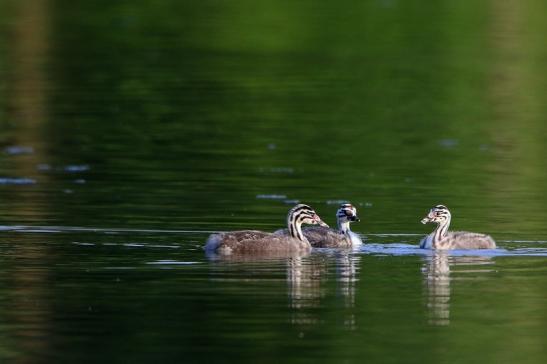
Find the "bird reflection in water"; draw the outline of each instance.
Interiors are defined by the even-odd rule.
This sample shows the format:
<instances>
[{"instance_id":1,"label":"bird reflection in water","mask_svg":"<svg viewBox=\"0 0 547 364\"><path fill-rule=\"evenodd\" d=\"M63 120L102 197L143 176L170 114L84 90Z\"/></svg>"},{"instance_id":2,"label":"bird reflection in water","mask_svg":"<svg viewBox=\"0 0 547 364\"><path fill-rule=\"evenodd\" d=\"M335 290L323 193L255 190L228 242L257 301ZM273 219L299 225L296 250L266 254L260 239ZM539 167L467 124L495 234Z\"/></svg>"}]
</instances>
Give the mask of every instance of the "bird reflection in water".
<instances>
[{"instance_id":1,"label":"bird reflection in water","mask_svg":"<svg viewBox=\"0 0 547 364\"><path fill-rule=\"evenodd\" d=\"M326 249L312 254L296 254L286 255L279 254L247 255L230 255L222 256L214 254L207 254L209 260L217 263L211 267L223 273L228 269L237 269L246 275L251 274L253 278L248 277L244 280L261 280L260 275L266 272L276 272L279 268L278 264L284 265L286 271L287 293L289 301L288 306L290 310L290 322L301 327L301 334L303 337L305 327L318 324L333 316L325 314L324 300L333 294L343 307L342 314L339 309L340 305L336 305L336 318L342 318L344 327L349 330L356 330L355 306L356 288L361 256L350 251L337 251ZM333 273L336 278L336 292L330 292L331 287L328 283L333 281ZM335 266L334 273L332 267L333 262ZM227 278L214 278L222 280Z\"/></svg>"},{"instance_id":2,"label":"bird reflection in water","mask_svg":"<svg viewBox=\"0 0 547 364\"><path fill-rule=\"evenodd\" d=\"M344 326L350 330L355 330L357 326L356 324L355 309L354 311L356 296L356 287L358 280L358 269L361 256L359 255L355 255L345 251L342 251L338 253L336 261L338 288L339 294L344 300L344 307L345 311L344 320Z\"/></svg>"},{"instance_id":3,"label":"bird reflection in water","mask_svg":"<svg viewBox=\"0 0 547 364\"><path fill-rule=\"evenodd\" d=\"M344 313L343 318L345 328L352 330L356 328L356 321L354 312L357 275L360 256L343 251L337 251L333 256L321 254L314 254L305 258L297 257L287 260L287 275L289 306L292 310L291 323L299 325L313 325L323 322L319 311L322 301L328 293L327 281L332 278L329 274L329 265L334 257L335 267L337 296L343 298Z\"/></svg>"},{"instance_id":4,"label":"bird reflection in water","mask_svg":"<svg viewBox=\"0 0 547 364\"><path fill-rule=\"evenodd\" d=\"M484 256L452 256L448 251L433 251L431 255L424 258L424 262L422 270L427 299L427 308L429 316L428 322L433 325L440 326L445 326L450 324L451 281L460 278L462 274L474 274L486 272L490 272L492 269L468 269L467 267L472 266L474 267L494 264L494 262L490 257Z\"/></svg>"}]
</instances>

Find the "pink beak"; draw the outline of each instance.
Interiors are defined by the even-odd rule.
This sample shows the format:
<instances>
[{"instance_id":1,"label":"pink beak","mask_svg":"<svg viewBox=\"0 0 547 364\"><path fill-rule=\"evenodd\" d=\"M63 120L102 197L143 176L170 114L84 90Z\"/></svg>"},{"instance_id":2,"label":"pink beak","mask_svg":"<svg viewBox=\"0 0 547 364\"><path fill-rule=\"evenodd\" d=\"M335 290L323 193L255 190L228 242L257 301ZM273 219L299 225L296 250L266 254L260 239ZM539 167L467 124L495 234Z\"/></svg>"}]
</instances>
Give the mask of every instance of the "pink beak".
<instances>
[{"instance_id":1,"label":"pink beak","mask_svg":"<svg viewBox=\"0 0 547 364\"><path fill-rule=\"evenodd\" d=\"M314 217L314 221L319 225L325 227L329 227L326 223L322 221L320 217L316 214Z\"/></svg>"},{"instance_id":2,"label":"pink beak","mask_svg":"<svg viewBox=\"0 0 547 364\"><path fill-rule=\"evenodd\" d=\"M431 210L428 215L421 220L422 225L423 224L427 224L429 222L433 221L434 215L434 214Z\"/></svg>"}]
</instances>

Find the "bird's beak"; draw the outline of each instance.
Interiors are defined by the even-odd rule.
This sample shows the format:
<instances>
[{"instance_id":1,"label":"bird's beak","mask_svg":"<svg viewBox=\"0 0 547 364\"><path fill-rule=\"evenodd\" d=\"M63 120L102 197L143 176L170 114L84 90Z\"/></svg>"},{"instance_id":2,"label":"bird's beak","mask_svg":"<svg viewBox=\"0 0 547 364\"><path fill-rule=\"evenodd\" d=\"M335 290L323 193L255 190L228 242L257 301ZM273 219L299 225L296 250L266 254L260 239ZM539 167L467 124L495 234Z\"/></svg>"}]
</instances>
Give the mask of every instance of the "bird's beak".
<instances>
[{"instance_id":1,"label":"bird's beak","mask_svg":"<svg viewBox=\"0 0 547 364\"><path fill-rule=\"evenodd\" d=\"M360 218L356 215L351 217L350 216L350 221L355 222L359 222L360 220Z\"/></svg>"},{"instance_id":2,"label":"bird's beak","mask_svg":"<svg viewBox=\"0 0 547 364\"><path fill-rule=\"evenodd\" d=\"M432 213L434 212L429 212L427 216L422 219L421 222L422 224L426 224L433 221L434 214Z\"/></svg>"},{"instance_id":3,"label":"bird's beak","mask_svg":"<svg viewBox=\"0 0 547 364\"><path fill-rule=\"evenodd\" d=\"M327 227L329 227L326 223L322 221L322 220L317 214L314 216L314 220L316 223L317 224L321 226L329 228Z\"/></svg>"}]
</instances>

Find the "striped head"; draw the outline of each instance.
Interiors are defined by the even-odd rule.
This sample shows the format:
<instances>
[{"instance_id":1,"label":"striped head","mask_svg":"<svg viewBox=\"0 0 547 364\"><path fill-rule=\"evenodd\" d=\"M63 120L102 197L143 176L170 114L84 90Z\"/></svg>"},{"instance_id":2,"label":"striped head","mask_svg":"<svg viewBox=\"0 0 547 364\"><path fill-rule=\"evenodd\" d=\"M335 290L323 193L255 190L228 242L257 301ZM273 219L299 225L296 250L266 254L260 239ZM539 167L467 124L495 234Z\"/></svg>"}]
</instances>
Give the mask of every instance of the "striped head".
<instances>
[{"instance_id":1,"label":"striped head","mask_svg":"<svg viewBox=\"0 0 547 364\"><path fill-rule=\"evenodd\" d=\"M303 204L298 204L289 211L287 218L287 222L290 235L293 237L303 241L307 241L306 240L302 233L301 228L301 224L318 225L328 227L328 225L322 221L322 220L318 215L310 206Z\"/></svg>"},{"instance_id":2,"label":"striped head","mask_svg":"<svg viewBox=\"0 0 547 364\"><path fill-rule=\"evenodd\" d=\"M430 210L427 216L422 219L421 222L423 224L434 222L440 224L444 223L450 220L451 216L451 215L447 207L443 205L437 205Z\"/></svg>"},{"instance_id":3,"label":"striped head","mask_svg":"<svg viewBox=\"0 0 547 364\"><path fill-rule=\"evenodd\" d=\"M337 211L337 216L336 214L337 220L339 225L343 223L350 222L356 222L360 221L359 217L357 216L357 212L355 207L352 205L348 203L342 203Z\"/></svg>"},{"instance_id":4,"label":"striped head","mask_svg":"<svg viewBox=\"0 0 547 364\"><path fill-rule=\"evenodd\" d=\"M324 223L317 213L309 206L304 204L298 204L289 211L288 215L288 219L289 225L292 223L302 224L317 225L328 227L327 223Z\"/></svg>"}]
</instances>

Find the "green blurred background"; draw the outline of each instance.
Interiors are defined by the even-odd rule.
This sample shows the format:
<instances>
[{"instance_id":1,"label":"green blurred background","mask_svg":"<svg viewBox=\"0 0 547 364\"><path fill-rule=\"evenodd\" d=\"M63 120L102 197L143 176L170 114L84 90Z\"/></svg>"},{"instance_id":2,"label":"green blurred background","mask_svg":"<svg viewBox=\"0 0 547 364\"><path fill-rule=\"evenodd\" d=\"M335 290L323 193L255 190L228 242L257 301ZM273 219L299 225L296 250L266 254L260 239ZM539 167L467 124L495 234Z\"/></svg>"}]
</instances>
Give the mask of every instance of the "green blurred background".
<instances>
[{"instance_id":1,"label":"green blurred background","mask_svg":"<svg viewBox=\"0 0 547 364\"><path fill-rule=\"evenodd\" d=\"M431 229L418 223L432 205L442 203L451 208L454 228L491 233L505 249L517 248L520 241L543 242L547 236L547 129L547 2L539 0L478 1L409 1L393 0L289 1L283 0L119 1L0 0L0 178L0 222L6 227L23 226L174 230L183 232L183 257L206 263L200 248L210 231L250 228L273 230L283 225L287 209L297 201L308 202L331 224L338 201L350 200L358 207L362 222L353 229L364 234L425 234ZM75 277L71 287L80 287L84 302L102 287L95 278L78 280L80 269L121 264L135 264L151 276L138 254L94 250L95 258L69 244L83 240L109 239L76 234L65 237L19 234L7 235L5 261L27 261L23 266L6 264L3 271L10 283L2 286L5 293L26 285L24 275L35 278L33 287L52 294L28 293L62 311L80 306L60 303L64 286L54 284L64 274ZM529 301L508 300L498 305L495 317L512 314L512 301L531 308L535 322L519 321L522 332L534 333L535 338L501 352L498 357L541 363L547 354L540 344L545 327L545 280L533 269ZM341 346L318 334L318 342L348 349L348 360L366 357L400 363L413 348L389 359L388 333L381 343L370 338L379 332L372 330L351 337L353 346ZM436 336L416 316L385 312L393 321L384 327L398 331L397 318L409 326L399 340L419 343ZM423 263L421 258L397 258L398 264L365 257L357 265L377 264L379 275L399 274L404 281L408 268L393 268L407 262L415 274ZM72 330L62 328L51 347L64 349L69 358L81 360L77 353L102 335L92 330L73 347L68 339ZM188 316L197 307L210 273L206 264L194 289L174 300ZM475 330L483 330L487 338L492 332L466 321L449 337L460 343ZM484 288L463 286L463 299L470 311ZM134 277L136 300L142 299L161 311L153 297L139 297L150 282ZM4 352L24 352L8 328L0 334L6 341ZM520 257L503 261L514 269L545 261ZM464 349L466 359L489 360L505 340L482 355ZM137 306L112 319L112 330L120 324L114 318L131 321L140 311ZM55 355L43 357L39 346L20 362L59 359ZM508 297L521 284L510 269L511 283L500 297ZM381 242L418 244L419 236L410 235ZM383 302L366 301L389 308L400 294L392 291ZM219 321L211 320L201 339L210 340ZM378 345L378 352L358 348L361 339ZM236 346L258 336L244 329ZM422 277L418 275L399 287L419 287ZM405 296L411 306L421 299L421 290ZM378 313L372 305L358 314L365 318ZM104 351L112 358L125 358L114 347ZM160 295L168 295L170 282L165 275ZM462 310L462 317L474 321L476 312ZM176 350L168 356L154 353L164 359L181 358ZM152 240L174 242L159 232ZM427 362L427 347L415 359ZM117 297L109 297L121 307L129 303ZM86 264L71 267L73 255ZM283 280L275 293L286 294ZM425 336L414 337L414 330L425 330ZM362 289L358 297L371 297L371 293ZM267 351L273 361L284 356ZM457 350L449 350L448 358L457 358ZM73 322L88 328L77 315ZM127 240L146 239L136 233ZM37 272L28 261L39 261ZM124 335L108 337L115 343ZM104 360L96 352L93 360Z\"/></svg>"},{"instance_id":2,"label":"green blurred background","mask_svg":"<svg viewBox=\"0 0 547 364\"><path fill-rule=\"evenodd\" d=\"M32 155L3 156L0 161L5 176L33 178L38 182L33 188L4 187L1 192L12 208L2 210L5 221L31 223L44 219L64 225L129 225L187 227L226 221L227 212L246 211L249 217L271 211L264 224L287 208L255 200L259 194L278 194L308 202L348 199L370 207L366 230L421 231L415 223L431 204L442 203L457 209L457 216L479 222L489 230L544 232L546 176L545 141L546 78L545 3L541 1L476 2L362 1L323 2L301 1L204 1L200 2L74 1L2 1L1 17L0 116L2 145L32 146ZM55 173L55 168L74 165L82 167L87 186L73 186L73 174ZM216 217L215 221L203 221L203 206ZM78 192L67 196L67 188Z\"/></svg>"}]
</instances>

